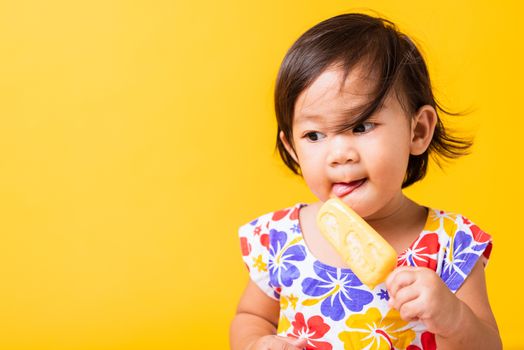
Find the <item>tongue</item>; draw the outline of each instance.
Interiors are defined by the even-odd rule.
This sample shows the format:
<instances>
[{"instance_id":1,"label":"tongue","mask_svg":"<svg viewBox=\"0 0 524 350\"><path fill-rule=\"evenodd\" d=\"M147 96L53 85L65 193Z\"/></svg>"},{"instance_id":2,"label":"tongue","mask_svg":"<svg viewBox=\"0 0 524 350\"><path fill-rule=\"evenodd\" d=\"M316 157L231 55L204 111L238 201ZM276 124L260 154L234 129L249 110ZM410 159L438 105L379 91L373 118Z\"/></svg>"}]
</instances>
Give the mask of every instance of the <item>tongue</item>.
<instances>
[{"instance_id":1,"label":"tongue","mask_svg":"<svg viewBox=\"0 0 524 350\"><path fill-rule=\"evenodd\" d=\"M333 194L339 197L345 196L347 194L351 192L365 181L365 179L361 179L361 180L352 181L348 183L337 183L332 186Z\"/></svg>"}]
</instances>

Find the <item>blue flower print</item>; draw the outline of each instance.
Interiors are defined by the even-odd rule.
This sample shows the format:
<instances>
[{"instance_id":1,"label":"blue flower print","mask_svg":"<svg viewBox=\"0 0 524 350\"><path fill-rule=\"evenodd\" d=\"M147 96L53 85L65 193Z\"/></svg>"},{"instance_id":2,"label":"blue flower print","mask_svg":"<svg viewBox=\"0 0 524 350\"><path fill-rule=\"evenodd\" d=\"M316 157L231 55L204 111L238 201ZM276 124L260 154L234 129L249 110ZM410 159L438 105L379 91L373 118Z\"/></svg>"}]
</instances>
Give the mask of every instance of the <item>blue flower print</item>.
<instances>
[{"instance_id":1,"label":"blue flower print","mask_svg":"<svg viewBox=\"0 0 524 350\"><path fill-rule=\"evenodd\" d=\"M292 285L293 281L300 277L300 272L297 267L292 263L295 261L303 261L307 255L303 245L297 244L303 239L299 235L288 243L288 235L283 231L279 231L272 229L270 231L270 247L269 270L269 275L271 283L274 287L281 287L282 285L288 287Z\"/></svg>"},{"instance_id":2,"label":"blue flower print","mask_svg":"<svg viewBox=\"0 0 524 350\"><path fill-rule=\"evenodd\" d=\"M471 271L480 256L487 246L488 242L481 243L474 241L471 235L463 231L458 231L453 238L449 241L444 254L442 273L441 275L443 280L452 291L456 291L462 284L467 276Z\"/></svg>"},{"instance_id":3,"label":"blue flower print","mask_svg":"<svg viewBox=\"0 0 524 350\"><path fill-rule=\"evenodd\" d=\"M291 231L294 233L300 233L301 231L300 226L298 224L294 224L291 228Z\"/></svg>"},{"instance_id":4,"label":"blue flower print","mask_svg":"<svg viewBox=\"0 0 524 350\"><path fill-rule=\"evenodd\" d=\"M302 288L303 294L317 298L305 300L303 305L313 305L321 301L321 313L335 321L338 321L344 318L346 314L346 309L353 312L357 312L362 311L363 307L368 304L373 300L373 294L365 290L356 287L362 286L362 282L357 278L351 270L347 269L339 269L332 267L323 265L317 261L313 265L315 273L320 279L310 278L305 278L302 283Z\"/></svg>"},{"instance_id":5,"label":"blue flower print","mask_svg":"<svg viewBox=\"0 0 524 350\"><path fill-rule=\"evenodd\" d=\"M389 295L388 291L384 289L380 289L380 292L376 294L380 297L380 300L384 300L389 301L390 298Z\"/></svg>"}]
</instances>

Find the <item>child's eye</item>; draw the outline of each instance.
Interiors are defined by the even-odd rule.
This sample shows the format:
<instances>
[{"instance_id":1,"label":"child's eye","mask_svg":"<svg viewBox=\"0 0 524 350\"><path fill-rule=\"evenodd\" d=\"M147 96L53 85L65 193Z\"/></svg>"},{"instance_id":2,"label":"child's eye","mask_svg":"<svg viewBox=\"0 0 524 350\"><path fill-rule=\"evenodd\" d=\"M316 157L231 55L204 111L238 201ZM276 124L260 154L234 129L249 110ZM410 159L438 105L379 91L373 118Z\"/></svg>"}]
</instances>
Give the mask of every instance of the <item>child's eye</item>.
<instances>
[{"instance_id":1,"label":"child's eye","mask_svg":"<svg viewBox=\"0 0 524 350\"><path fill-rule=\"evenodd\" d=\"M366 133L374 129L376 125L375 123L369 122L364 122L360 124L359 124L353 128L353 132L358 134L365 133Z\"/></svg>"},{"instance_id":2,"label":"child's eye","mask_svg":"<svg viewBox=\"0 0 524 350\"><path fill-rule=\"evenodd\" d=\"M304 138L306 138L306 139L313 142L318 141L326 137L325 135L320 132L309 132L304 135Z\"/></svg>"}]
</instances>

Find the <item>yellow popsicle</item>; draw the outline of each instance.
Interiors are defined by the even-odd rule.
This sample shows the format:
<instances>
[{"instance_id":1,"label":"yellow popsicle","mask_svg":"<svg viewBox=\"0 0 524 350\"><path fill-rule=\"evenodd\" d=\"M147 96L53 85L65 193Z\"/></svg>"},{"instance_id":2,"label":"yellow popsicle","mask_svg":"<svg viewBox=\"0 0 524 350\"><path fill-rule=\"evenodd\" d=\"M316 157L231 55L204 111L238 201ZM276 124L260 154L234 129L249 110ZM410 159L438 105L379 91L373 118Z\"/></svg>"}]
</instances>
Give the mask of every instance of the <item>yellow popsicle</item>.
<instances>
[{"instance_id":1,"label":"yellow popsicle","mask_svg":"<svg viewBox=\"0 0 524 350\"><path fill-rule=\"evenodd\" d=\"M390 272L396 267L397 261L397 254L393 247L365 221L349 207L338 198L332 198L325 202L320 209L317 218L317 224L321 232L339 253L351 269L361 281L372 289L377 285L384 281Z\"/></svg>"}]
</instances>

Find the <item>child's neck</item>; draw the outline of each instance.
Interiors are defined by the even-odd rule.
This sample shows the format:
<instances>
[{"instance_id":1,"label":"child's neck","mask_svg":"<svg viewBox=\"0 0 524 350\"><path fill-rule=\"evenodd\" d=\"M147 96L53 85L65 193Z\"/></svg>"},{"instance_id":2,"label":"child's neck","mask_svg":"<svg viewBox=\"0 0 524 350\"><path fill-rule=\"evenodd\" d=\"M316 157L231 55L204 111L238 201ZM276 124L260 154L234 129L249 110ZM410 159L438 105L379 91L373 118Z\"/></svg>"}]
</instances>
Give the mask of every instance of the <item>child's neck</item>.
<instances>
[{"instance_id":1,"label":"child's neck","mask_svg":"<svg viewBox=\"0 0 524 350\"><path fill-rule=\"evenodd\" d=\"M402 194L395 206L392 206L392 210L379 216L366 218L366 221L378 232L399 252L403 250L416 239L418 235L424 228L427 218L428 212L426 208L416 203Z\"/></svg>"},{"instance_id":2,"label":"child's neck","mask_svg":"<svg viewBox=\"0 0 524 350\"><path fill-rule=\"evenodd\" d=\"M406 225L406 223L412 222L416 218L420 218L421 213L425 212L427 210L404 195L405 194L401 194L393 200L394 202L390 203L389 208L384 210L379 214L372 215L365 218L366 222L369 224L379 232L383 231L387 232L393 228Z\"/></svg>"}]
</instances>

